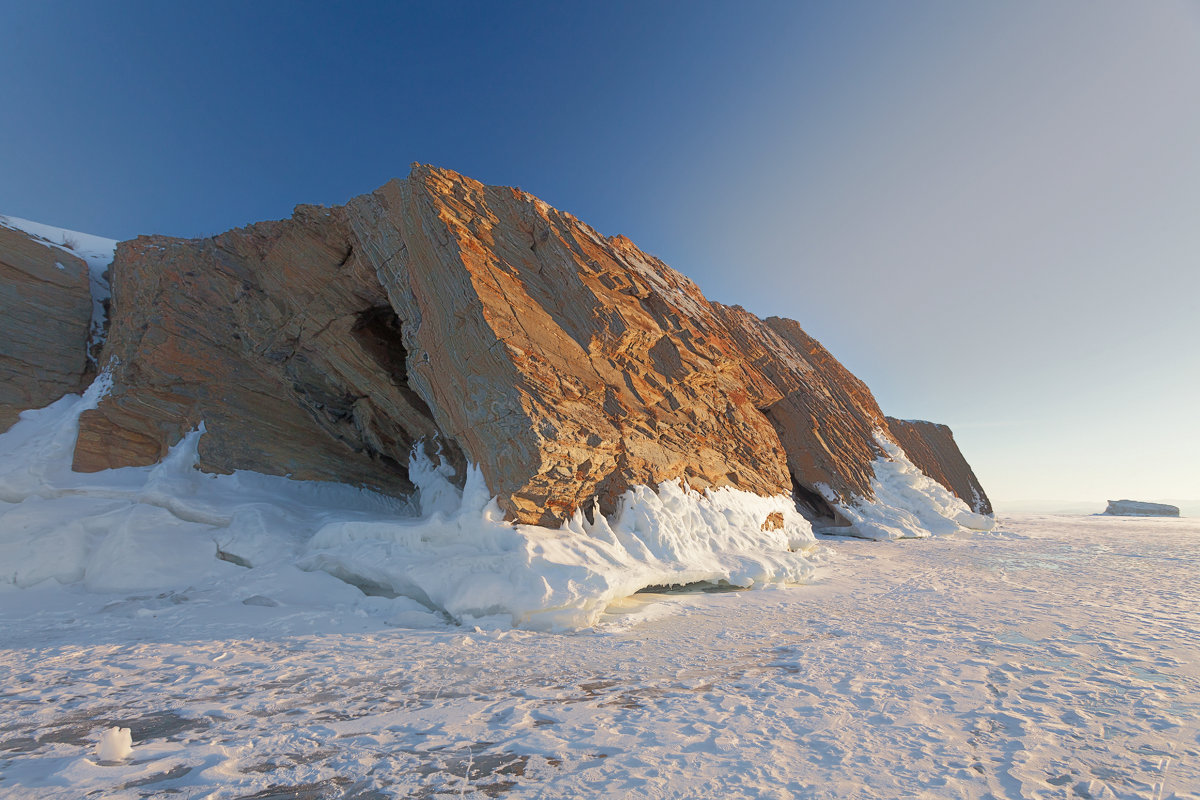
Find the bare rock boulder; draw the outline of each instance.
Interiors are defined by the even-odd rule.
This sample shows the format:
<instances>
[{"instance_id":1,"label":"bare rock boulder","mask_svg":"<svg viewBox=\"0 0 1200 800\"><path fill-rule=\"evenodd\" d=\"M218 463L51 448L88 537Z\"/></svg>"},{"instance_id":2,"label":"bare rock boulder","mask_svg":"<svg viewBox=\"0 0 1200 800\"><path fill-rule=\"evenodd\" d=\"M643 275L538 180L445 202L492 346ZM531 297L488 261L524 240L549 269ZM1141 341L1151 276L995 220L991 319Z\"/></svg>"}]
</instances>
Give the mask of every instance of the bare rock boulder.
<instances>
[{"instance_id":1,"label":"bare rock boulder","mask_svg":"<svg viewBox=\"0 0 1200 800\"><path fill-rule=\"evenodd\" d=\"M404 322L396 316L371 267L358 256L341 211L301 206L291 220L261 223L206 239L189 240L155 236L120 243L112 268L113 290L110 333L103 357L113 376L113 390L95 409L82 415L73 466L80 471L155 463L186 433L203 422L207 431L200 441L200 468L217 472L245 469L297 478L347 482L399 495L413 491L406 472L412 444L425 439L461 467L461 456L453 442L441 437L426 405L408 388L402 332Z\"/></svg>"}]
</instances>

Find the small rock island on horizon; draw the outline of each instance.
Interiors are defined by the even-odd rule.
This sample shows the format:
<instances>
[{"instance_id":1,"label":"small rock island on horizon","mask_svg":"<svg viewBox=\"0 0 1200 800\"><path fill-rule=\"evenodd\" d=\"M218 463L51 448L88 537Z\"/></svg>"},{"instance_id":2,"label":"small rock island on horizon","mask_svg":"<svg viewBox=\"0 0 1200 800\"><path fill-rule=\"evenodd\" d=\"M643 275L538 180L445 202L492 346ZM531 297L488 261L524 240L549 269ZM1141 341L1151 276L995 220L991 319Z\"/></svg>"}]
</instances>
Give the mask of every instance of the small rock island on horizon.
<instances>
[{"instance_id":1,"label":"small rock island on horizon","mask_svg":"<svg viewBox=\"0 0 1200 800\"><path fill-rule=\"evenodd\" d=\"M1104 514L1112 516L1147 516L1180 517L1180 509L1173 505L1123 499L1121 500L1109 500Z\"/></svg>"}]
</instances>

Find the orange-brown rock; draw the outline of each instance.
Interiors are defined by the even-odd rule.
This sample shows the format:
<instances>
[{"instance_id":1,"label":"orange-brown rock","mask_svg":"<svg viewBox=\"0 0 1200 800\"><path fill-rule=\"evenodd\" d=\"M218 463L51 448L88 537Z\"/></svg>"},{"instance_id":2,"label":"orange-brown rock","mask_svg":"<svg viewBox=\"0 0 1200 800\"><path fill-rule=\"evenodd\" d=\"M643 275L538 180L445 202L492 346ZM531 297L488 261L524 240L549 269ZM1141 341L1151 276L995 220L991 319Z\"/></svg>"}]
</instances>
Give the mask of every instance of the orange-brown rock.
<instances>
[{"instance_id":1,"label":"orange-brown rock","mask_svg":"<svg viewBox=\"0 0 1200 800\"><path fill-rule=\"evenodd\" d=\"M887 422L893 438L901 447L912 462L927 475L949 489L977 513L988 515L993 513L991 503L978 479L962 454L948 426L921 420L904 420L888 417Z\"/></svg>"},{"instance_id":2,"label":"orange-brown rock","mask_svg":"<svg viewBox=\"0 0 1200 800\"><path fill-rule=\"evenodd\" d=\"M780 530L784 528L785 522L782 512L775 511L768 515L760 527L761 530L765 531Z\"/></svg>"},{"instance_id":3,"label":"orange-brown rock","mask_svg":"<svg viewBox=\"0 0 1200 800\"><path fill-rule=\"evenodd\" d=\"M830 500L849 501L855 496L872 498L873 462L881 455L874 438L875 431L886 431L886 421L869 389L794 321L774 316L765 321L739 307L718 306L721 316L753 370L765 378L766 384L751 384L759 407L775 428L784 447L797 501L819 516L838 518Z\"/></svg>"},{"instance_id":4,"label":"orange-brown rock","mask_svg":"<svg viewBox=\"0 0 1200 800\"><path fill-rule=\"evenodd\" d=\"M204 422L200 466L213 472L240 469L354 483L397 494L413 490L405 473L411 445L425 439L462 473L464 458L476 463L511 519L552 525L595 501L607 512L627 486L682 479L695 488L730 486L761 494L790 493L815 515L837 517L832 504L871 497L872 464L881 454L874 437L890 429L869 390L794 322L711 303L690 280L621 237L608 237L518 189L486 186L450 171L415 165L410 175L336 209L300 207L290 220L262 223L198 241L146 236L119 246L113 266L112 324L103 358L113 374L113 392L81 420L75 465L84 471L157 461L188 430Z\"/></svg>"},{"instance_id":5,"label":"orange-brown rock","mask_svg":"<svg viewBox=\"0 0 1200 800\"><path fill-rule=\"evenodd\" d=\"M413 490L406 471L410 446L420 438L435 442L438 433L426 406L407 386L400 325L371 268L353 248L341 211L300 206L291 220L262 223L207 239L187 240L153 236L120 243L112 268L113 290L110 332L103 357L113 376L113 391L81 419L74 466L79 472L155 462L188 431L203 422L207 430L199 445L200 467L213 472L247 469L299 478L344 481L398 494ZM441 442L452 459L461 462L453 441Z\"/></svg>"},{"instance_id":6,"label":"orange-brown rock","mask_svg":"<svg viewBox=\"0 0 1200 800\"><path fill-rule=\"evenodd\" d=\"M92 309L87 263L62 249L50 246L23 232L0 224L0 343L0 433L8 429L18 418L20 411L45 406L68 393L82 391L90 376L87 348Z\"/></svg>"},{"instance_id":7,"label":"orange-brown rock","mask_svg":"<svg viewBox=\"0 0 1200 800\"><path fill-rule=\"evenodd\" d=\"M404 321L410 383L433 410L440 428L460 443L509 512L518 519L552 524L597 497L604 511L628 485L682 478L694 487L732 486L766 495L791 491L785 455L773 428L746 389L746 364L739 347L694 283L621 237L603 237L589 226L516 189L487 186L448 171L417 166L408 178L351 201L347 209L364 253L375 265L395 310Z\"/></svg>"}]
</instances>

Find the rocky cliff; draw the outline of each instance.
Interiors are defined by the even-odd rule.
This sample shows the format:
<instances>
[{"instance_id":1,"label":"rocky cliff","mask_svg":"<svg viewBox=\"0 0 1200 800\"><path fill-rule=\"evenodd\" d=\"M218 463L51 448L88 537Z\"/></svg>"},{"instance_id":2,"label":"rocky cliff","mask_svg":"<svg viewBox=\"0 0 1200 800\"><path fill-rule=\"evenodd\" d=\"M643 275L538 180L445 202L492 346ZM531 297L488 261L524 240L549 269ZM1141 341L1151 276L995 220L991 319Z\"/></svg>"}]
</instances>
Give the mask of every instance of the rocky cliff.
<instances>
[{"instance_id":1,"label":"rocky cliff","mask_svg":"<svg viewBox=\"0 0 1200 800\"><path fill-rule=\"evenodd\" d=\"M466 461L476 463L511 520L555 525L579 509L609 511L627 486L681 479L695 488L730 486L763 495L792 493L809 515L837 523L839 504L871 501L880 435L914 447L916 465L977 509L991 511L977 482L944 426L917 429L884 416L868 389L796 323L710 302L691 281L622 237L611 237L517 189L487 186L447 170L415 165L410 175L336 209L300 206L290 220L257 224L203 240L144 237L119 245L114 262L111 325L102 360L114 378L111 394L82 418L74 465L80 471L155 462L187 431L203 422L199 466L212 472L242 469L363 485L393 494L408 494L408 453L420 441L461 479Z\"/></svg>"},{"instance_id":2,"label":"rocky cliff","mask_svg":"<svg viewBox=\"0 0 1200 800\"><path fill-rule=\"evenodd\" d=\"M27 233L0 224L0 343L0 433L8 429L17 419L21 410L45 406L67 393L80 392L86 385L91 375L87 353L92 306L87 265L81 258Z\"/></svg>"},{"instance_id":3,"label":"rocky cliff","mask_svg":"<svg viewBox=\"0 0 1200 800\"><path fill-rule=\"evenodd\" d=\"M74 462L76 471L156 463L186 432L204 422L200 468L218 472L245 469L297 478L350 482L397 494L413 491L406 472L409 450L416 440L439 441L452 462L462 464L455 442L441 438L424 401L408 387L399 323L373 270L355 251L343 211L300 206L290 221L262 223L207 239L184 240L150 236L119 244L112 269L112 320L104 356L113 376L113 389L97 409L83 414Z\"/></svg>"}]
</instances>

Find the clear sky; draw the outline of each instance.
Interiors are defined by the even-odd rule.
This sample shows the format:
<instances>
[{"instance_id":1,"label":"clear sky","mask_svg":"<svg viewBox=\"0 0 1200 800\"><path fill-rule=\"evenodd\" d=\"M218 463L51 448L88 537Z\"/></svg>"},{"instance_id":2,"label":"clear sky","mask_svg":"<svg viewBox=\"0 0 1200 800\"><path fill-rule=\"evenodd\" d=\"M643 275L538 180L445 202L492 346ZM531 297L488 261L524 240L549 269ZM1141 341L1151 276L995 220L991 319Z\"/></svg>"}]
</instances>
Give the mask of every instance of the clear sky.
<instances>
[{"instance_id":1,"label":"clear sky","mask_svg":"<svg viewBox=\"0 0 1200 800\"><path fill-rule=\"evenodd\" d=\"M695 279L710 298L797 319L872 388L887 414L947 422L1001 511L1125 498L1200 501L1200 2L937 2L633 3L23 2L0 0L0 212L119 239L152 232L194 237L289 214L296 203L337 204L405 173L413 160L449 167L489 183L517 185L611 233L622 233Z\"/></svg>"}]
</instances>

